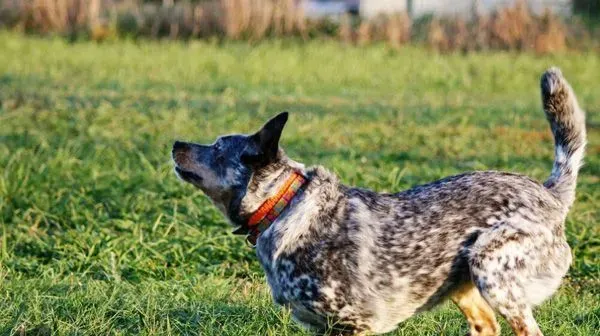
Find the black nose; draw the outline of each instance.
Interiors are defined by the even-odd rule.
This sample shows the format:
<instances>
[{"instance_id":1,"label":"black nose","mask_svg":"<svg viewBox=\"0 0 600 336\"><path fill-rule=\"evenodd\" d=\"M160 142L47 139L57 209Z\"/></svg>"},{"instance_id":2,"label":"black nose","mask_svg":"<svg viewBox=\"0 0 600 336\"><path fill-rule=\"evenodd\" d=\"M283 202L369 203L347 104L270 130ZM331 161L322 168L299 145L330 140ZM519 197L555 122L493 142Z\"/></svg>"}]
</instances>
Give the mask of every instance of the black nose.
<instances>
[{"instance_id":1,"label":"black nose","mask_svg":"<svg viewBox=\"0 0 600 336\"><path fill-rule=\"evenodd\" d=\"M188 144L184 142L179 141L175 141L175 143L173 145L173 151L174 151L187 148L188 146Z\"/></svg>"}]
</instances>

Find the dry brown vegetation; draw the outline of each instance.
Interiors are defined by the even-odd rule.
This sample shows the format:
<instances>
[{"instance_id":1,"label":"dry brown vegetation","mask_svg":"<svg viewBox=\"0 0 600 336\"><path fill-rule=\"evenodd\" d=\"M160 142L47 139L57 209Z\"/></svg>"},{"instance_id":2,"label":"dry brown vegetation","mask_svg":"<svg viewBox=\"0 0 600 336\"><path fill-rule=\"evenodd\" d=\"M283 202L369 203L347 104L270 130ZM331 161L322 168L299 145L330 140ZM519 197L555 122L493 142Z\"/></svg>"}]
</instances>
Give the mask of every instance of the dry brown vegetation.
<instances>
[{"instance_id":1,"label":"dry brown vegetation","mask_svg":"<svg viewBox=\"0 0 600 336\"><path fill-rule=\"evenodd\" d=\"M481 50L532 50L539 53L559 52L569 48L590 47L584 40L590 37L584 26L572 23L567 25L557 16L548 11L541 15L534 15L523 0L513 6L500 9L490 15L475 15L470 21L460 17L446 18L433 18L417 26L406 13L381 16L368 20L362 20L348 15L340 18L314 20L306 17L296 0L212 0L199 2L164 0L160 2L146 2L132 0L0 0L0 25L21 31L45 34L51 33L102 40L123 36L161 38L201 38L212 37L232 39L257 40L269 37L328 37L337 38L347 43L361 45L384 41L394 48L416 41L425 42L429 47L443 52Z\"/></svg>"},{"instance_id":2,"label":"dry brown vegetation","mask_svg":"<svg viewBox=\"0 0 600 336\"><path fill-rule=\"evenodd\" d=\"M504 50L532 50L539 53L561 52L567 49L567 38L571 31L585 29L576 25L568 26L557 16L547 9L541 16L534 15L529 9L524 2L517 2L514 6L502 8L491 15L477 15L474 20L468 22L461 18L445 19L432 19L428 31L428 43L431 47L442 51L457 50L467 51L472 50L499 49ZM578 47L574 42L571 47Z\"/></svg>"}]
</instances>

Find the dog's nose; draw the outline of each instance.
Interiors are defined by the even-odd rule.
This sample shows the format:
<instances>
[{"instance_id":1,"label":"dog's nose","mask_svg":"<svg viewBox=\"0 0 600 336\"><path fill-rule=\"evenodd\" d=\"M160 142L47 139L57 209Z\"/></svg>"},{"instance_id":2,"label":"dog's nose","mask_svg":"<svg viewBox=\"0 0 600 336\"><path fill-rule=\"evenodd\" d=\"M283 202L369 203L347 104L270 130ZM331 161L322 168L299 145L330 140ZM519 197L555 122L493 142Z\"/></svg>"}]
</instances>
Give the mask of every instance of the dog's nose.
<instances>
[{"instance_id":1,"label":"dog's nose","mask_svg":"<svg viewBox=\"0 0 600 336\"><path fill-rule=\"evenodd\" d=\"M184 142L179 141L175 141L173 145L172 151L174 152L180 150L182 150L188 148L188 144Z\"/></svg>"}]
</instances>

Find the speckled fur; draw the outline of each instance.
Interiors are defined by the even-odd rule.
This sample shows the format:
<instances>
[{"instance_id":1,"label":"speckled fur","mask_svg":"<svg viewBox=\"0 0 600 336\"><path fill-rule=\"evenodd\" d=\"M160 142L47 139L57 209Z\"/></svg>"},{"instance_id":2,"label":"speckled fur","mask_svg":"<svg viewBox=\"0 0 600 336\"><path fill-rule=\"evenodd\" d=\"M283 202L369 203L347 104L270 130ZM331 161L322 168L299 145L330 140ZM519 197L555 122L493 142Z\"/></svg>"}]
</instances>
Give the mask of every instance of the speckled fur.
<instances>
[{"instance_id":1,"label":"speckled fur","mask_svg":"<svg viewBox=\"0 0 600 336\"><path fill-rule=\"evenodd\" d=\"M551 177L543 184L521 175L494 171L469 172L393 194L381 193L343 185L335 175L321 167L306 168L288 158L277 144L288 114L280 114L252 136L237 135L220 138L219 147L177 143L173 154L179 176L204 190L235 226L243 232L248 218L256 208L278 189L293 170L300 171L310 180L305 189L258 240L256 251L276 303L289 307L298 323L320 332L334 325L342 333L383 333L395 329L400 322L449 298L454 300L470 321L470 335L499 335L499 329L493 310L505 317L517 335L542 335L532 314L532 307L539 304L557 289L571 262L571 254L564 235L564 220L574 199L576 180L585 145L584 116L569 85L554 67L544 74L541 81L543 104L555 138L556 158Z\"/></svg>"}]
</instances>

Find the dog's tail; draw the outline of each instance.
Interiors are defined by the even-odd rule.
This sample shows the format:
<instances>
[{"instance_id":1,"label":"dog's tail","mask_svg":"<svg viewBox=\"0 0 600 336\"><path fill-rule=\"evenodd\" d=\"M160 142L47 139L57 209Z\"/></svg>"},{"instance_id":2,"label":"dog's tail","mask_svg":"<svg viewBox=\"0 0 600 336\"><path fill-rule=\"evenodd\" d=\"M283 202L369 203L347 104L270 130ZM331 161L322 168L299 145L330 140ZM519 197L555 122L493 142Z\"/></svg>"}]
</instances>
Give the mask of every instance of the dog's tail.
<instances>
[{"instance_id":1,"label":"dog's tail","mask_svg":"<svg viewBox=\"0 0 600 336\"><path fill-rule=\"evenodd\" d=\"M566 208L570 207L574 201L575 197L576 182L579 170L582 164L586 141L585 114L579 106L573 90L558 68L554 67L549 69L541 77L541 88L543 107L555 140L555 159L551 175L544 185L557 196Z\"/></svg>"}]
</instances>

